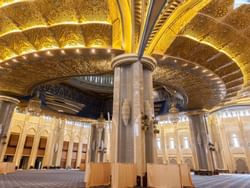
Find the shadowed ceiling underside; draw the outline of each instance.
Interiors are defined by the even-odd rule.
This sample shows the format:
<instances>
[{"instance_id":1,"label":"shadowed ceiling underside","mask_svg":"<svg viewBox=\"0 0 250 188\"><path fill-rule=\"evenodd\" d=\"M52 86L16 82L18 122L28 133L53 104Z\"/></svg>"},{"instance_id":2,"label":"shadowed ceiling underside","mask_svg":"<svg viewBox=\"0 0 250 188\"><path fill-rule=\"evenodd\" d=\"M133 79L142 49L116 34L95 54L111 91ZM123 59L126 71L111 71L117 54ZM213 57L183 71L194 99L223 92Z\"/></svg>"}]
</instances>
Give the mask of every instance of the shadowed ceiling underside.
<instances>
[{"instance_id":1,"label":"shadowed ceiling underside","mask_svg":"<svg viewBox=\"0 0 250 188\"><path fill-rule=\"evenodd\" d=\"M132 4L124 0L59 0L55 1L47 0L18 0L0 0L0 92L20 96L29 95L33 87L48 81L64 77L108 73L112 71L110 63L113 56L123 53L135 53L138 47L141 34L144 29L145 13L148 8L149 0L138 0ZM233 11L232 0L210 1L195 0L189 1L174 0L169 2L162 10L148 41L145 53L154 56L159 63L154 73L154 80L163 84L170 85L183 91L188 97L188 109L210 108L216 105L248 94L250 65L248 63L249 56L250 18L250 6L245 5Z\"/></svg>"}]
</instances>

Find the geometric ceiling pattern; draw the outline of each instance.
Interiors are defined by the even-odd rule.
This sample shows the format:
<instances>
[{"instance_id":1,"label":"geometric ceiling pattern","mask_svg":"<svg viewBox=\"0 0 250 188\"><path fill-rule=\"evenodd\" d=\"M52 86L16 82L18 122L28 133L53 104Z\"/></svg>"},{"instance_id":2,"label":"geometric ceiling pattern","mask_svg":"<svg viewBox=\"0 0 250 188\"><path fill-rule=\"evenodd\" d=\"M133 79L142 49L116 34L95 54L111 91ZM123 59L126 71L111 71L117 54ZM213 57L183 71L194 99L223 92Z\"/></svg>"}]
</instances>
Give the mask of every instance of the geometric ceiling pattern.
<instances>
[{"instance_id":1,"label":"geometric ceiling pattern","mask_svg":"<svg viewBox=\"0 0 250 188\"><path fill-rule=\"evenodd\" d=\"M47 0L0 0L0 92L18 96L29 95L34 87L46 82L67 77L108 73L112 73L111 64L111 59L115 56L122 53L136 53L145 22L147 7L150 0L127 1L123 0L59 0L55 1ZM233 0L198 0L186 1L172 0L163 8L161 14L157 17L155 26L152 31L146 46L145 54L153 56L159 64L153 74L155 82L170 86L182 92L188 99L188 109L210 108L224 102L230 101L238 97L247 95L250 87L250 66L248 62L250 58L250 5L243 5L237 9L233 9Z\"/></svg>"}]
</instances>

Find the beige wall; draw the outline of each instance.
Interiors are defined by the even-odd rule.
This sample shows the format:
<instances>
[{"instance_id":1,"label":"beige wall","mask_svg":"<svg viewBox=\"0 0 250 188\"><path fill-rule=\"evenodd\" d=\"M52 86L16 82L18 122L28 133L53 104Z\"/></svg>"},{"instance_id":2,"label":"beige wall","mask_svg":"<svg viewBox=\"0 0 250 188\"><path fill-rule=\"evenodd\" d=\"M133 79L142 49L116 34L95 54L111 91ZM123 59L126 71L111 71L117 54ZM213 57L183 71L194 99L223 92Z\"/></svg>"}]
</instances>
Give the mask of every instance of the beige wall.
<instances>
[{"instance_id":1,"label":"beige wall","mask_svg":"<svg viewBox=\"0 0 250 188\"><path fill-rule=\"evenodd\" d=\"M88 143L89 132L90 128L90 123L84 123L83 120L74 118L73 120L68 120L64 117L63 119L57 117L49 116L33 116L26 114L15 112L12 119L7 141L11 133L15 133L19 134L19 139L14 158L13 162L18 166L23 155L23 151L25 140L27 135L31 135L35 137L34 138L32 149L29 159L28 164L28 169L30 166L34 166L37 155L38 146L41 137L47 137L47 142L46 149L44 154L42 167L60 166L62 145L64 141L69 141L69 145L73 147L73 143L79 143L78 153L77 158L77 166L80 166L81 159L82 145ZM72 147L69 147L69 150L67 158L67 167L71 167ZM1 161L3 161L8 142L5 145L4 151L1 155Z\"/></svg>"},{"instance_id":2,"label":"beige wall","mask_svg":"<svg viewBox=\"0 0 250 188\"><path fill-rule=\"evenodd\" d=\"M215 169L219 169L228 170L231 172L244 172L249 171L250 167L250 108L231 108L212 113L208 115L208 124L209 136L212 142L215 146L216 151L213 154ZM169 121L164 121L162 117L158 125L159 130L160 128L160 134L156 136L159 138L161 145L160 149L158 149L158 156L159 160L165 163L168 163L176 161L177 163L181 163L185 162L185 159L191 159L194 169L196 169L197 163L196 155L194 155L195 150L194 150L190 133L189 126L189 122L188 118L184 118L185 120L180 122L176 125L171 124ZM187 136L190 144L190 149L184 149L183 144L183 138ZM171 138L173 138L176 145L174 149L169 148Z\"/></svg>"},{"instance_id":3,"label":"beige wall","mask_svg":"<svg viewBox=\"0 0 250 188\"><path fill-rule=\"evenodd\" d=\"M189 129L189 122L188 118L183 118L182 120L175 125L174 125L167 121L161 121L157 126L161 133L157 135L157 140L156 140L158 147L158 153L157 151L159 163L161 161L166 164L173 163L188 163L191 168L194 169L195 167L195 163L193 155L192 148L191 139ZM185 144L184 142L185 139Z\"/></svg>"},{"instance_id":4,"label":"beige wall","mask_svg":"<svg viewBox=\"0 0 250 188\"><path fill-rule=\"evenodd\" d=\"M90 122L84 124L82 119L73 119L61 118L50 116L33 116L26 114L14 112L7 140L9 140L10 133L15 133L19 134L19 140L13 161L18 167L23 154L23 150L26 137L28 135L34 136L33 146L28 163L28 167L34 166L37 155L37 151L39 143L41 137L47 137L47 143L42 165L43 167L60 166L62 154L63 142L68 140L69 144L69 151L71 151L73 147L73 143L79 143L77 158L77 165L78 167L81 161L82 144L88 144L90 129ZM215 144L216 152L214 152L215 168L220 169L226 169L231 172L249 170L250 166L250 109L237 109L231 110L227 110L211 113L208 117L209 136L211 137L211 141ZM190 167L196 169L197 160L194 154L194 150L190 133L189 124L189 119L185 116L176 126L167 121L160 121L157 126L160 130L160 134L157 134L156 139L158 162L167 164L170 163L189 163ZM67 157L67 167L71 167L72 152L68 152ZM109 138L107 137L108 152L105 157L105 160L109 161ZM1 161L3 161L8 142L4 146L4 151L1 155ZM189 146L185 147L184 140L188 140Z\"/></svg>"},{"instance_id":5,"label":"beige wall","mask_svg":"<svg viewBox=\"0 0 250 188\"><path fill-rule=\"evenodd\" d=\"M240 171L245 171L250 169L250 160L249 162L250 156L250 109L244 108L236 108L234 109L226 110L211 114L209 117L209 124L211 132L213 139L216 144L216 149L221 152L222 157L222 161L224 168L230 170L231 172Z\"/></svg>"}]
</instances>

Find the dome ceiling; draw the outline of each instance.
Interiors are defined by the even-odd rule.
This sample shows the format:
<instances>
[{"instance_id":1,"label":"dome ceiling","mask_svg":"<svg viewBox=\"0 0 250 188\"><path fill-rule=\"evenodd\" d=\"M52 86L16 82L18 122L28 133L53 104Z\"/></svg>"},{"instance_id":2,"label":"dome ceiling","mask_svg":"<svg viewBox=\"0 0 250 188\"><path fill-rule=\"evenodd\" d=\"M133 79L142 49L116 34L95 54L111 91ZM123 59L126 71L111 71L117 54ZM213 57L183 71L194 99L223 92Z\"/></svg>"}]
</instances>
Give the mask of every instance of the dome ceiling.
<instances>
[{"instance_id":1,"label":"dome ceiling","mask_svg":"<svg viewBox=\"0 0 250 188\"><path fill-rule=\"evenodd\" d=\"M65 77L100 74L113 72L110 65L112 57L122 53L136 53L140 42L140 37L144 29L145 13L150 0L134 1L134 5L124 0L58 0L54 1L48 0L0 0L0 92L20 96L29 95L34 87L45 82ZM145 54L154 56L158 62L158 66L154 73L154 80L160 83L173 86L184 92L188 97L188 109L210 108L218 104L229 101L247 94L250 77L249 53L250 21L250 5L243 5L237 9L233 9L233 1L229 0L200 1L196 0L188 1L173 0L169 2L162 10L151 33L146 47Z\"/></svg>"}]
</instances>

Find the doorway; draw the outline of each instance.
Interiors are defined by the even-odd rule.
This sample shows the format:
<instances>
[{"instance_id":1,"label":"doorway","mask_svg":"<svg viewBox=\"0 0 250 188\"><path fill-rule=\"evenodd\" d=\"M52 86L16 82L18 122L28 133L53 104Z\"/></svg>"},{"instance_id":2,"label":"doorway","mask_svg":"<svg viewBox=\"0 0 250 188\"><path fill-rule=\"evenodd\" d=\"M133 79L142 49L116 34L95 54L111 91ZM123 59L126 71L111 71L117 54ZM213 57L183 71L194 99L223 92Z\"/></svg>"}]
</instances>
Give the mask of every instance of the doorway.
<instances>
[{"instance_id":1,"label":"doorway","mask_svg":"<svg viewBox=\"0 0 250 188\"><path fill-rule=\"evenodd\" d=\"M42 167L42 165L43 157L37 157L35 163L35 169L41 169Z\"/></svg>"},{"instance_id":2,"label":"doorway","mask_svg":"<svg viewBox=\"0 0 250 188\"><path fill-rule=\"evenodd\" d=\"M29 158L28 156L22 156L22 159L21 157L19 168L22 169L27 169L28 168L28 164Z\"/></svg>"}]
</instances>

